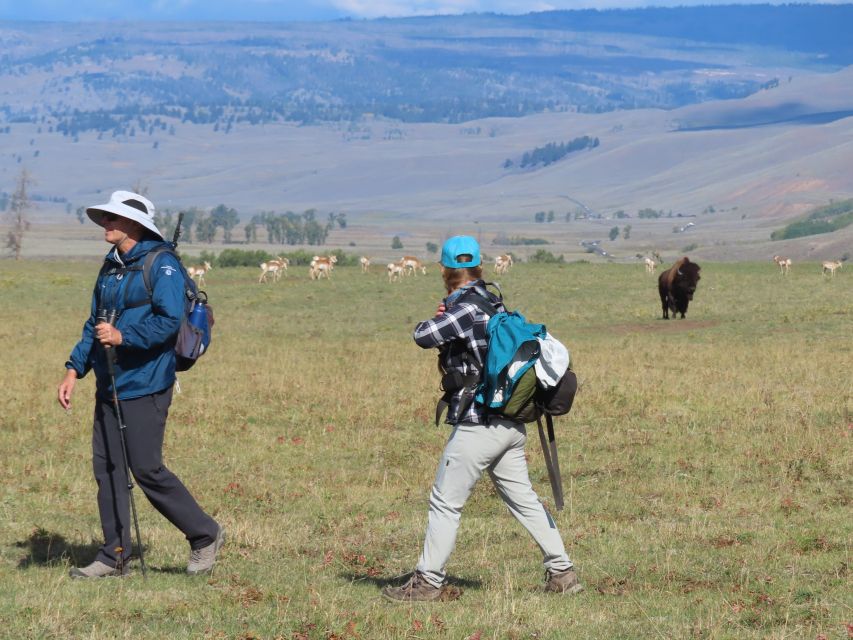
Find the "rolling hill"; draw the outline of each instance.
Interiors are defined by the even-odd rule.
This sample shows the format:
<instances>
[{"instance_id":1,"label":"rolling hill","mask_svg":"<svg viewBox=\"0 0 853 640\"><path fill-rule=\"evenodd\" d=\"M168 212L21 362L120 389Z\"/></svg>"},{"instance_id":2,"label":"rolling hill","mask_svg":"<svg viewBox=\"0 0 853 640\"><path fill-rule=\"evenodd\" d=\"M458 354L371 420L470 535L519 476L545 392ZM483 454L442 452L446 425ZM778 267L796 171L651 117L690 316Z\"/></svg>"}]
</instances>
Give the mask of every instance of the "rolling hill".
<instances>
[{"instance_id":1,"label":"rolling hill","mask_svg":"<svg viewBox=\"0 0 853 640\"><path fill-rule=\"evenodd\" d=\"M654 247L677 249L694 244L709 257L731 258L787 252L802 258L821 252L840 255L851 240L848 232L770 244L770 232L812 208L853 194L853 69L847 42L829 31L822 48L802 35L747 38L742 28L726 41L720 29L709 29L703 41L689 28L676 39L670 11L641 30L633 12L560 12L556 15L454 17L290 25L119 25L105 38L105 25L0 24L4 54L0 59L0 190L10 191L22 166L35 177L36 221L73 221L76 207L104 198L114 187L143 184L161 208L233 206L247 219L260 211L342 211L365 238L373 231L380 247L392 231L426 239L451 230L506 231L546 236L560 249L627 223L634 229L630 239L616 243L624 255ZM585 136L601 141L597 146L570 153L547 166L506 163L551 143L565 143ZM696 216L696 224L686 233L673 233L673 217ZM557 225L534 225L534 213L554 210ZM639 221L635 213L644 207L666 212L661 219ZM611 217L620 210L633 217L619 223ZM579 209L594 214L565 223ZM785 9L764 7L780 21Z\"/></svg>"}]
</instances>

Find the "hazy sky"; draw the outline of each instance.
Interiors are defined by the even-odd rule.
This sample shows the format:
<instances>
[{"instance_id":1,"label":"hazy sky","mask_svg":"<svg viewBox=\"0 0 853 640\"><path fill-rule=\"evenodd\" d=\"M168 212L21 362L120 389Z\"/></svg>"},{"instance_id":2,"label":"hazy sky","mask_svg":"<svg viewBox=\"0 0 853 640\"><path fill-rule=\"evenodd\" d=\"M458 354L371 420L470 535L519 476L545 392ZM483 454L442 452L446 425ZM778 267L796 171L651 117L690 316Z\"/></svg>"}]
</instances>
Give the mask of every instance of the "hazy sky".
<instances>
[{"instance_id":1,"label":"hazy sky","mask_svg":"<svg viewBox=\"0 0 853 640\"><path fill-rule=\"evenodd\" d=\"M140 19L161 20L325 20L348 17L361 18L390 17L478 12L519 13L560 9L660 6L704 4L731 4L733 0L74 0L0 0L0 20L136 20Z\"/></svg>"}]
</instances>

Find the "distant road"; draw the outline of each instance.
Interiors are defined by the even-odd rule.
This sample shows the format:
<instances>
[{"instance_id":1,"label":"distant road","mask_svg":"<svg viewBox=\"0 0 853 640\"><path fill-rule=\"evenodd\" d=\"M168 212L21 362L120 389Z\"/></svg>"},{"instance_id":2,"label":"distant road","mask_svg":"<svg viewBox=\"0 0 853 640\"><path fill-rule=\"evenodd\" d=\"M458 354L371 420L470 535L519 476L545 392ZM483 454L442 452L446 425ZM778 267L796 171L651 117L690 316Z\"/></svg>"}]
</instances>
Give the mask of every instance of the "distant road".
<instances>
[{"instance_id":1,"label":"distant road","mask_svg":"<svg viewBox=\"0 0 853 640\"><path fill-rule=\"evenodd\" d=\"M576 204L582 208L588 217L593 217L595 214L592 209L582 202L572 197L565 195L559 195L558 197L564 198Z\"/></svg>"}]
</instances>

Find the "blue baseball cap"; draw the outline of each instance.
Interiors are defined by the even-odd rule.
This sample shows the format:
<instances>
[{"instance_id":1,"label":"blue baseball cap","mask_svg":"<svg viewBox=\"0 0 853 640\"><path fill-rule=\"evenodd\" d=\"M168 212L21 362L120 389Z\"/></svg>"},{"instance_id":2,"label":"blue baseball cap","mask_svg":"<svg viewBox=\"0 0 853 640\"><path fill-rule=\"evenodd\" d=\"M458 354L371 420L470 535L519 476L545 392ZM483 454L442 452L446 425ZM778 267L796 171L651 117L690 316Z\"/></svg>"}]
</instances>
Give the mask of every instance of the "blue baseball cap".
<instances>
[{"instance_id":1,"label":"blue baseball cap","mask_svg":"<svg viewBox=\"0 0 853 640\"><path fill-rule=\"evenodd\" d=\"M467 236L455 236L448 239L442 247L441 264L446 267L453 268L460 268L475 267L481 265L481 258L479 245L473 237ZM463 255L471 255L471 262L461 262L457 259Z\"/></svg>"}]
</instances>

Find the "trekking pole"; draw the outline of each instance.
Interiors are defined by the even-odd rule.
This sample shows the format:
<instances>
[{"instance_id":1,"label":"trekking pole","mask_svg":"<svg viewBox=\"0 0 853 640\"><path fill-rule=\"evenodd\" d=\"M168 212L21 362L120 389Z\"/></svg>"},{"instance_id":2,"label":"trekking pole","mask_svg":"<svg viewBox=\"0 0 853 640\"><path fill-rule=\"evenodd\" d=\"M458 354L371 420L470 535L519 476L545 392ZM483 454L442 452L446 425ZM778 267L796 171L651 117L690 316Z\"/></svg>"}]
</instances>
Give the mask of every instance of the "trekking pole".
<instances>
[{"instance_id":1,"label":"trekking pole","mask_svg":"<svg viewBox=\"0 0 853 640\"><path fill-rule=\"evenodd\" d=\"M542 423L541 418L537 418L538 430L544 458L555 502L555 506L558 511L562 511L564 504L563 497L562 484L553 425L553 419L551 415L546 413L545 415L548 432L548 437L546 438Z\"/></svg>"},{"instance_id":2,"label":"trekking pole","mask_svg":"<svg viewBox=\"0 0 853 640\"><path fill-rule=\"evenodd\" d=\"M177 245L182 232L181 225L182 227L182 221L184 217L184 211L178 213L178 218L175 229L173 235L172 242L173 248L177 248Z\"/></svg>"},{"instance_id":3,"label":"trekking pole","mask_svg":"<svg viewBox=\"0 0 853 640\"><path fill-rule=\"evenodd\" d=\"M106 359L112 387L114 408L116 413L124 466L127 477L127 486L136 536L141 568L142 569L143 579L147 580L147 573L144 558L143 544L141 538L133 490L134 486L131 471L129 466L125 434L126 426L124 422L117 393L114 367L115 357L114 348L105 347ZM105 319L108 324L113 325L118 312L114 309L108 312Z\"/></svg>"}]
</instances>

